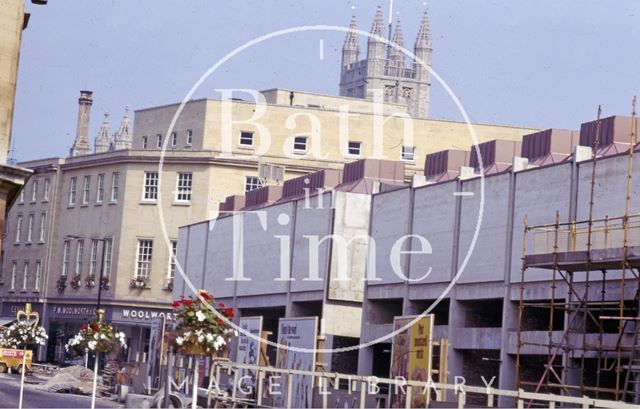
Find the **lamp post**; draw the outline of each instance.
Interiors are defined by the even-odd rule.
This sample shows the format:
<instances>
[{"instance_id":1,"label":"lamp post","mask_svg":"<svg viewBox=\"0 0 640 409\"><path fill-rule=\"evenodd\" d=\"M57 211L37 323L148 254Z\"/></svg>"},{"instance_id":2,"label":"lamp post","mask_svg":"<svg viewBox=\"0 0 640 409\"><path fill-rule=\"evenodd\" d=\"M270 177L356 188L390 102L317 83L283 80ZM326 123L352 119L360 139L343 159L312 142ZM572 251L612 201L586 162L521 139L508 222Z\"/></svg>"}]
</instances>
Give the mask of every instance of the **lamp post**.
<instances>
[{"instance_id":1,"label":"lamp post","mask_svg":"<svg viewBox=\"0 0 640 409\"><path fill-rule=\"evenodd\" d=\"M98 296L96 306L96 315L98 323L103 323L105 311L101 309L101 298L102 294L105 256L107 239L105 238L92 238L90 239L102 242L102 252L101 263L98 282ZM94 358L94 364L92 392L91 409L95 408L96 395L99 360L99 354L96 350ZM87 239L86 237L70 235L66 235L64 239L83 240Z\"/></svg>"},{"instance_id":2,"label":"lamp post","mask_svg":"<svg viewBox=\"0 0 640 409\"><path fill-rule=\"evenodd\" d=\"M101 308L101 301L103 285L104 269L106 248L107 238L91 238L91 240L95 240L101 242L102 242L102 249L101 264L99 272L98 285L98 294L96 306L96 314ZM80 236L72 235L67 235L64 239L79 240L83 240L88 238Z\"/></svg>"}]
</instances>

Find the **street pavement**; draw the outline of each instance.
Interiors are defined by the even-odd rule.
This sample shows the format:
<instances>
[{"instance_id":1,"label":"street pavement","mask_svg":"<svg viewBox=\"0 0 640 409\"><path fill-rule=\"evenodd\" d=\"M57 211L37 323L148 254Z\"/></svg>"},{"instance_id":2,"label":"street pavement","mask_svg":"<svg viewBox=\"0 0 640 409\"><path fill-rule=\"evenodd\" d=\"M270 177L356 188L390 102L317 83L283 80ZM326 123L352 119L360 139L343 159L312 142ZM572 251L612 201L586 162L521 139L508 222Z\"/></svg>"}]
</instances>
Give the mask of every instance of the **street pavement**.
<instances>
[{"instance_id":1,"label":"street pavement","mask_svg":"<svg viewBox=\"0 0 640 409\"><path fill-rule=\"evenodd\" d=\"M30 384L25 383L23 399L23 408L89 408L91 403L91 397L79 395L48 392L38 388L38 385ZM16 374L0 374L0 408L17 408L19 403L20 375ZM121 406L114 402L100 398L96 400L96 408L116 408ZM33 381L33 377L27 375L26 382Z\"/></svg>"}]
</instances>

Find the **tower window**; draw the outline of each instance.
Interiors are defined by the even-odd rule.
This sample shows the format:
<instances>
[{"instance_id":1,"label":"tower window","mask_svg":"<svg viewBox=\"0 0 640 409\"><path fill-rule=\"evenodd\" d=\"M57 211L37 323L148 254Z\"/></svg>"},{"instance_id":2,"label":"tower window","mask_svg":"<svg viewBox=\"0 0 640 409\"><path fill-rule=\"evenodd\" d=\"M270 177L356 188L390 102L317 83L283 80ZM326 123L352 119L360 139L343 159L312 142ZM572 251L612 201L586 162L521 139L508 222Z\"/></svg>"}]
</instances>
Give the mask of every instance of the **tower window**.
<instances>
[{"instance_id":1,"label":"tower window","mask_svg":"<svg viewBox=\"0 0 640 409\"><path fill-rule=\"evenodd\" d=\"M248 147L252 147L254 143L253 138L254 138L254 134L253 132L245 131L241 131L240 134L239 145L241 146Z\"/></svg>"},{"instance_id":2,"label":"tower window","mask_svg":"<svg viewBox=\"0 0 640 409\"><path fill-rule=\"evenodd\" d=\"M293 147L293 151L297 153L306 153L307 151L307 142L308 138L305 136L298 136L294 137Z\"/></svg>"},{"instance_id":3,"label":"tower window","mask_svg":"<svg viewBox=\"0 0 640 409\"><path fill-rule=\"evenodd\" d=\"M148 147L148 138L147 136L143 136L142 139L142 149L147 149Z\"/></svg>"},{"instance_id":4,"label":"tower window","mask_svg":"<svg viewBox=\"0 0 640 409\"><path fill-rule=\"evenodd\" d=\"M103 201L104 197L104 174L98 174L97 183L96 201L97 203L101 203Z\"/></svg>"},{"instance_id":5,"label":"tower window","mask_svg":"<svg viewBox=\"0 0 640 409\"><path fill-rule=\"evenodd\" d=\"M187 202L191 200L192 192L192 181L193 177L191 172L179 172L177 178L176 201L183 202Z\"/></svg>"},{"instance_id":6,"label":"tower window","mask_svg":"<svg viewBox=\"0 0 640 409\"><path fill-rule=\"evenodd\" d=\"M146 239L139 239L137 246L136 266L135 277L140 277L147 278L149 277L152 258L153 241Z\"/></svg>"},{"instance_id":7,"label":"tower window","mask_svg":"<svg viewBox=\"0 0 640 409\"><path fill-rule=\"evenodd\" d=\"M186 144L188 145L186 146L191 146L193 141L193 132L191 129L187 129L186 133L187 139Z\"/></svg>"},{"instance_id":8,"label":"tower window","mask_svg":"<svg viewBox=\"0 0 640 409\"><path fill-rule=\"evenodd\" d=\"M83 266L84 240L79 240L77 245L76 254L75 274L77 275L81 275L82 274Z\"/></svg>"},{"instance_id":9,"label":"tower window","mask_svg":"<svg viewBox=\"0 0 640 409\"><path fill-rule=\"evenodd\" d=\"M415 147L413 146L402 146L401 157L402 161L411 161L411 162L415 161Z\"/></svg>"},{"instance_id":10,"label":"tower window","mask_svg":"<svg viewBox=\"0 0 640 409\"><path fill-rule=\"evenodd\" d=\"M348 141L348 149L347 151L349 156L360 156L361 152L361 142L352 141Z\"/></svg>"},{"instance_id":11,"label":"tower window","mask_svg":"<svg viewBox=\"0 0 640 409\"><path fill-rule=\"evenodd\" d=\"M17 217L16 230L15 243L19 243L21 239L23 222L23 217L22 215L18 215Z\"/></svg>"},{"instance_id":12,"label":"tower window","mask_svg":"<svg viewBox=\"0 0 640 409\"><path fill-rule=\"evenodd\" d=\"M75 205L76 199L77 179L76 177L72 177L70 180L69 194L69 198L68 203L71 206Z\"/></svg>"},{"instance_id":13,"label":"tower window","mask_svg":"<svg viewBox=\"0 0 640 409\"><path fill-rule=\"evenodd\" d=\"M45 241L46 221L47 212L42 212L41 214L40 225L39 235L39 239L40 243Z\"/></svg>"},{"instance_id":14,"label":"tower window","mask_svg":"<svg viewBox=\"0 0 640 409\"><path fill-rule=\"evenodd\" d=\"M83 187L82 204L86 205L87 204L89 203L90 189L90 175L85 175L83 181Z\"/></svg>"},{"instance_id":15,"label":"tower window","mask_svg":"<svg viewBox=\"0 0 640 409\"><path fill-rule=\"evenodd\" d=\"M32 214L30 214L28 218L27 241L26 239L27 243L29 243L32 241L33 231L34 219L34 215Z\"/></svg>"},{"instance_id":16,"label":"tower window","mask_svg":"<svg viewBox=\"0 0 640 409\"><path fill-rule=\"evenodd\" d=\"M38 185L38 181L36 180L35 179L32 183L31 202L36 202L37 196Z\"/></svg>"},{"instance_id":17,"label":"tower window","mask_svg":"<svg viewBox=\"0 0 640 409\"><path fill-rule=\"evenodd\" d=\"M33 291L37 293L40 289L41 271L41 261L38 260L36 263L36 269L35 273L34 286Z\"/></svg>"},{"instance_id":18,"label":"tower window","mask_svg":"<svg viewBox=\"0 0 640 409\"><path fill-rule=\"evenodd\" d=\"M118 200L119 186L119 172L113 172L112 174L111 195L111 202L115 202Z\"/></svg>"},{"instance_id":19,"label":"tower window","mask_svg":"<svg viewBox=\"0 0 640 409\"><path fill-rule=\"evenodd\" d=\"M162 136L161 134L157 134L156 138L157 144L156 143L157 149L161 149L162 147Z\"/></svg>"},{"instance_id":20,"label":"tower window","mask_svg":"<svg viewBox=\"0 0 640 409\"><path fill-rule=\"evenodd\" d=\"M176 147L177 145L177 132L172 132L171 137L171 145L172 147Z\"/></svg>"},{"instance_id":21,"label":"tower window","mask_svg":"<svg viewBox=\"0 0 640 409\"><path fill-rule=\"evenodd\" d=\"M153 200L153 201L157 200L158 190L158 172L145 172L143 195L143 200Z\"/></svg>"},{"instance_id":22,"label":"tower window","mask_svg":"<svg viewBox=\"0 0 640 409\"><path fill-rule=\"evenodd\" d=\"M50 179L48 178L47 177L44 181L44 188L43 201L48 201L49 199L49 195Z\"/></svg>"},{"instance_id":23,"label":"tower window","mask_svg":"<svg viewBox=\"0 0 640 409\"><path fill-rule=\"evenodd\" d=\"M27 262L25 262L23 271L23 275L22 292L26 292L27 288L28 275L29 269L29 263Z\"/></svg>"},{"instance_id":24,"label":"tower window","mask_svg":"<svg viewBox=\"0 0 640 409\"><path fill-rule=\"evenodd\" d=\"M16 276L17 262L13 261L12 263L12 267L11 280L10 287L9 291L15 291Z\"/></svg>"},{"instance_id":25,"label":"tower window","mask_svg":"<svg viewBox=\"0 0 640 409\"><path fill-rule=\"evenodd\" d=\"M64 243L63 252L63 260L62 267L61 276L67 276L69 271L70 246L70 241L65 239Z\"/></svg>"}]
</instances>

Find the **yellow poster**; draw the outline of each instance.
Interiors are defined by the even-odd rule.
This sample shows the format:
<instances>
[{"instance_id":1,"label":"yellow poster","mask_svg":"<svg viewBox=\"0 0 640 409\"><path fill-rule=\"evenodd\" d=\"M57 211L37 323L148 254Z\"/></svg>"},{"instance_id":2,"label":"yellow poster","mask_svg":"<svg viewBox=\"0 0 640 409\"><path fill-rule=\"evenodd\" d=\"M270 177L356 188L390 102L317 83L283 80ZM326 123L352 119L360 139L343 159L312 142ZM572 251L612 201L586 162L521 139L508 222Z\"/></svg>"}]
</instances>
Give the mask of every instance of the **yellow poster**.
<instances>
[{"instance_id":1,"label":"yellow poster","mask_svg":"<svg viewBox=\"0 0 640 409\"><path fill-rule=\"evenodd\" d=\"M434 316L430 314L418 319L408 329L399 332L393 337L392 351L391 378L401 377L408 380L427 381L431 372L432 362L432 342L433 320ZM405 408L405 395L404 390L395 391L394 388L390 388L390 403L392 408ZM411 401L411 407L425 407L427 397L423 390L414 388ZM413 321L417 317L396 317L394 321L394 330L399 330Z\"/></svg>"},{"instance_id":2,"label":"yellow poster","mask_svg":"<svg viewBox=\"0 0 640 409\"><path fill-rule=\"evenodd\" d=\"M432 337L433 315L426 315L411 326L410 345L412 353L409 354L409 380L422 381L428 381L432 365ZM422 393L424 391L417 391L413 394L411 407L425 407L426 399L426 394Z\"/></svg>"}]
</instances>

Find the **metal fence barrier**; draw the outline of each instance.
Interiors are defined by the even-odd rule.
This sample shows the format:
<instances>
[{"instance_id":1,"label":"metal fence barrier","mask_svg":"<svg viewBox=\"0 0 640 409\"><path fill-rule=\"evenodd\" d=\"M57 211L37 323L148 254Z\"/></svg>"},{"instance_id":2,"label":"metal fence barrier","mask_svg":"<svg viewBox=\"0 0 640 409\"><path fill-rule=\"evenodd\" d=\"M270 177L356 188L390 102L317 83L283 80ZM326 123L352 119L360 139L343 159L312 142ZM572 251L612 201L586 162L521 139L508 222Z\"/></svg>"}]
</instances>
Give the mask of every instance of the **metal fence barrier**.
<instances>
[{"instance_id":1,"label":"metal fence barrier","mask_svg":"<svg viewBox=\"0 0 640 409\"><path fill-rule=\"evenodd\" d=\"M465 407L467 395L472 394L482 396L486 407L494 407L497 403L496 398L504 397L510 401L509 405L519 408L534 407L623 408L638 408L639 406L623 402L597 399L588 397L568 396L527 392L523 390L505 390L487 387L394 379L336 373L284 369L264 366L241 364L219 359L213 361L210 370L210 382L207 392L208 407L216 407L218 399L236 407L245 407L250 406L267 407L268 393L265 393L271 377L280 376L287 385L285 401L287 409L291 408L292 396L292 380L294 376L312 377L312 385L321 392L317 407L328 408L330 392L347 386L348 394L353 394L356 398L349 407L366 408L372 401L366 397L377 387L384 390L396 389L405 395L405 408L410 408L413 394L425 393L425 407L429 407L432 401L444 401L451 396L459 409ZM254 372L256 381L255 389L251 395L243 394L238 388L240 377L248 371ZM386 401L377 399L374 407L386 407Z\"/></svg>"}]
</instances>

